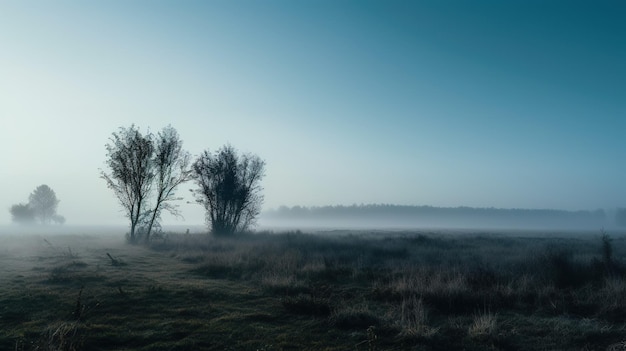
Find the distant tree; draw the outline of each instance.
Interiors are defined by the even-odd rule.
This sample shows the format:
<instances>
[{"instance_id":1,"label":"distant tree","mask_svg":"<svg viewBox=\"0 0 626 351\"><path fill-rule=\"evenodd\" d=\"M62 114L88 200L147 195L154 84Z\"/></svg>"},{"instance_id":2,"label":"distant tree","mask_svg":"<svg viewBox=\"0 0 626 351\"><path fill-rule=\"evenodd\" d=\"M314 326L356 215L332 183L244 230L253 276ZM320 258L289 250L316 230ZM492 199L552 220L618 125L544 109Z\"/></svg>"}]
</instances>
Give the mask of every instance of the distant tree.
<instances>
[{"instance_id":1,"label":"distant tree","mask_svg":"<svg viewBox=\"0 0 626 351\"><path fill-rule=\"evenodd\" d=\"M260 182L264 175L264 169L265 163L257 156L249 154L238 155L237 151L230 145L226 145L212 155L209 151L204 151L192 166L194 177L199 189L195 189L196 201L204 206L211 231L214 235L229 235L246 230L253 224L260 211L262 199Z\"/></svg>"},{"instance_id":2,"label":"distant tree","mask_svg":"<svg viewBox=\"0 0 626 351\"><path fill-rule=\"evenodd\" d=\"M54 191L49 186L44 184L37 187L29 197L29 206L33 211L36 219L37 219L43 224L49 224L56 214L57 207L59 202Z\"/></svg>"},{"instance_id":3,"label":"distant tree","mask_svg":"<svg viewBox=\"0 0 626 351\"><path fill-rule=\"evenodd\" d=\"M191 178L190 165L190 155L182 149L182 143L174 127L168 126L155 136L149 133L144 135L133 125L128 128L122 128L110 138L110 143L106 145L107 153L107 165L111 171L110 175L101 170L101 177L107 182L107 186L113 190L130 222L130 228L129 241L134 243L141 239L149 241L153 228L160 226L159 221L161 213L165 210L176 216L180 216L176 205L171 202L181 199L175 196L175 188Z\"/></svg>"},{"instance_id":4,"label":"distant tree","mask_svg":"<svg viewBox=\"0 0 626 351\"><path fill-rule=\"evenodd\" d=\"M129 128L120 128L118 132L113 133L109 143L105 145L107 152L107 164L111 172L110 174L101 171L101 176L106 182L108 187L114 192L130 222L130 228L129 241L133 243L137 241L136 234L137 227L145 212L154 176L152 162L152 157L154 153L154 146L150 134L144 135L132 124Z\"/></svg>"},{"instance_id":5,"label":"distant tree","mask_svg":"<svg viewBox=\"0 0 626 351\"><path fill-rule=\"evenodd\" d=\"M10 212L12 216L12 221L16 223L23 224L33 224L35 221L35 213L33 209L27 204L17 204L10 207Z\"/></svg>"}]
</instances>

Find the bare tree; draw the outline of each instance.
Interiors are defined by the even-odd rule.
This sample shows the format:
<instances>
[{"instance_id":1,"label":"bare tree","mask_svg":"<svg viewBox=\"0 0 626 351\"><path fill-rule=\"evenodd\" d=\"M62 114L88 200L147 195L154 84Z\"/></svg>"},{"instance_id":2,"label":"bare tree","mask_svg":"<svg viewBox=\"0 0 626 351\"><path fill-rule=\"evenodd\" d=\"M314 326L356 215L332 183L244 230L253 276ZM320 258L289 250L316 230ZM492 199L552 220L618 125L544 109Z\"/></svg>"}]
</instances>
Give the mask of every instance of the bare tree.
<instances>
[{"instance_id":1,"label":"bare tree","mask_svg":"<svg viewBox=\"0 0 626 351\"><path fill-rule=\"evenodd\" d=\"M49 186L44 184L39 186L30 194L28 206L32 209L35 217L43 224L49 224L56 214L57 207L59 202L54 191Z\"/></svg>"},{"instance_id":2,"label":"bare tree","mask_svg":"<svg viewBox=\"0 0 626 351\"><path fill-rule=\"evenodd\" d=\"M164 210L177 217L181 216L177 205L172 202L183 198L176 197L175 190L179 185L189 180L192 174L189 169L190 165L190 157L189 153L182 149L182 143L176 130L170 126L166 126L157 136L155 142L156 144L153 165L155 174L156 192L155 203L147 226L146 241L150 240L150 234L155 223L160 217L161 212Z\"/></svg>"},{"instance_id":3,"label":"bare tree","mask_svg":"<svg viewBox=\"0 0 626 351\"><path fill-rule=\"evenodd\" d=\"M161 213L164 209L175 216L181 216L177 205L172 202L182 199L175 195L176 188L181 184L189 180L191 176L190 165L190 154L182 149L182 142L176 130L172 126L167 126L155 136L151 134L142 135L133 124L130 128L120 128L119 133L113 133L110 144L106 145L108 158L107 163L111 171L111 175L101 171L102 178L106 180L108 187L113 190L131 223L129 238L130 242L137 242L140 238L149 241L154 228L158 226Z\"/></svg>"},{"instance_id":4,"label":"bare tree","mask_svg":"<svg viewBox=\"0 0 626 351\"><path fill-rule=\"evenodd\" d=\"M136 234L137 226L140 222L147 206L148 199L154 178L152 157L154 153L154 147L151 134L144 135L132 124L129 128L121 127L117 133L113 133L109 143L105 145L107 152L107 159L106 163L111 171L110 175L101 170L101 177L107 182L107 186L112 189L122 206L126 216L130 219L130 229L129 240L133 243L137 241Z\"/></svg>"},{"instance_id":5,"label":"bare tree","mask_svg":"<svg viewBox=\"0 0 626 351\"><path fill-rule=\"evenodd\" d=\"M237 151L230 145L226 145L212 155L209 151L204 151L192 166L195 178L199 189L195 190L196 201L204 206L207 212L207 221L210 225L211 231L214 235L229 235L246 230L253 224L260 211L263 198L261 191L260 181L264 175L264 169L265 163L258 156L249 154L238 155Z\"/></svg>"}]
</instances>

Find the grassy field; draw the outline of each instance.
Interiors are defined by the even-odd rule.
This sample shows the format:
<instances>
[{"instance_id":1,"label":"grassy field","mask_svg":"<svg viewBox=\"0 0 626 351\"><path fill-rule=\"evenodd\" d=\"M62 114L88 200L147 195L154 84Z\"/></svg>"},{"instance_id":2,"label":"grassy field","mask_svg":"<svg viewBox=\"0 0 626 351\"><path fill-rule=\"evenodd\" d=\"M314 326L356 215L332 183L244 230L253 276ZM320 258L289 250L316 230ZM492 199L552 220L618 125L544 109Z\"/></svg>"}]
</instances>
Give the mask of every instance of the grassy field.
<instances>
[{"instance_id":1,"label":"grassy field","mask_svg":"<svg viewBox=\"0 0 626 351\"><path fill-rule=\"evenodd\" d=\"M353 232L340 231L314 234L290 233L258 233L231 239L198 235L170 234L146 247L125 244L122 234L118 237L91 235L34 235L0 236L0 350L388 350L605 350L611 345L626 340L626 271L620 259L626 254L626 236L621 232L602 237L600 233L560 233L524 232L497 233L453 232Z\"/></svg>"}]
</instances>

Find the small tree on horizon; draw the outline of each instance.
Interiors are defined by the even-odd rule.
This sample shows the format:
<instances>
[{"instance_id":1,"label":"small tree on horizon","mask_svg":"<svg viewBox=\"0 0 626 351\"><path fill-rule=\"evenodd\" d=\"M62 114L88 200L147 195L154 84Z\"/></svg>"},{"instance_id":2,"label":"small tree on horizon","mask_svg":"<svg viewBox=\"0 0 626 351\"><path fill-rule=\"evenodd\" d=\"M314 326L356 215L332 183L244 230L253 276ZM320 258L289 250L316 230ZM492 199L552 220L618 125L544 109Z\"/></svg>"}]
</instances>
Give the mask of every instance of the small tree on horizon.
<instances>
[{"instance_id":1,"label":"small tree on horizon","mask_svg":"<svg viewBox=\"0 0 626 351\"><path fill-rule=\"evenodd\" d=\"M239 155L232 146L227 145L218 150L215 154L211 154L208 150L204 151L194 163L192 167L198 188L194 192L198 203L204 206L208 223L212 234L217 235L230 235L247 230L253 224L260 211L263 199L260 182L264 175L264 169L265 163L258 156L250 154Z\"/></svg>"},{"instance_id":2,"label":"small tree on horizon","mask_svg":"<svg viewBox=\"0 0 626 351\"><path fill-rule=\"evenodd\" d=\"M58 205L60 201L58 200L54 191L47 185L44 184L37 187L29 197L29 207L34 211L35 218L39 220L41 224L49 224L55 217Z\"/></svg>"},{"instance_id":3,"label":"small tree on horizon","mask_svg":"<svg viewBox=\"0 0 626 351\"><path fill-rule=\"evenodd\" d=\"M17 204L11 206L10 211L12 217L12 221L23 225L34 224L35 222L35 213L33 210L28 204L21 203Z\"/></svg>"},{"instance_id":4,"label":"small tree on horizon","mask_svg":"<svg viewBox=\"0 0 626 351\"><path fill-rule=\"evenodd\" d=\"M13 222L21 224L35 224L38 220L40 224L46 225L52 222L63 224L65 220L63 216L61 216L56 213L59 202L54 191L47 185L44 184L39 186L30 194L28 203L22 203L13 205L9 210L11 214ZM58 220L62 218L62 221Z\"/></svg>"}]
</instances>

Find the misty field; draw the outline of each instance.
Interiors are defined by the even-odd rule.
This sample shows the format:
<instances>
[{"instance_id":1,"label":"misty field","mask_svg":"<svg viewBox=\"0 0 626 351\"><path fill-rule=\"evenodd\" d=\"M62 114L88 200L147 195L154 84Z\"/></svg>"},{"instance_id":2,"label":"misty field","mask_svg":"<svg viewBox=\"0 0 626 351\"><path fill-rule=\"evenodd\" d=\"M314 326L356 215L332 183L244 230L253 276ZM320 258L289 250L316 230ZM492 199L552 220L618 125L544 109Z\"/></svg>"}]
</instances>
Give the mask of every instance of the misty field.
<instances>
[{"instance_id":1,"label":"misty field","mask_svg":"<svg viewBox=\"0 0 626 351\"><path fill-rule=\"evenodd\" d=\"M235 238L217 238L196 234L169 234L147 246L125 244L123 236L77 235L2 235L0 242L0 350L404 350L606 350L611 345L626 341L626 270L621 259L626 253L625 233L602 233L486 232L364 232L333 231L314 234L297 232L248 234Z\"/></svg>"}]
</instances>

